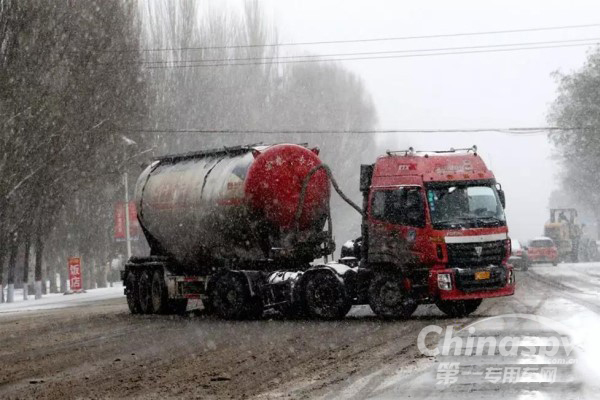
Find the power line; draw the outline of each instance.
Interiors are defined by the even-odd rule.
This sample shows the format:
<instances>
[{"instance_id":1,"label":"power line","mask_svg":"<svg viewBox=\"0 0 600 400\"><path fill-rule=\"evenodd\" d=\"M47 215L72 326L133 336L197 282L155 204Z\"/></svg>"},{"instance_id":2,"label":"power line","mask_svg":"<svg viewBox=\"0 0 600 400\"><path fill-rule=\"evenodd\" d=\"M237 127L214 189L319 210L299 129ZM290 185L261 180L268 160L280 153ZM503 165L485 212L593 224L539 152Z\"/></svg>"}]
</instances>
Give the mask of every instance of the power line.
<instances>
[{"instance_id":1,"label":"power line","mask_svg":"<svg viewBox=\"0 0 600 400\"><path fill-rule=\"evenodd\" d=\"M346 58L310 59L275 61L254 62L244 63L225 63L203 64L164 65L158 66L141 66L146 69L162 69L185 68L206 68L211 67L234 66L268 65L275 64L304 63L329 62L363 60L388 59L426 57L451 55L474 54L483 53L506 52L543 49L577 47L595 45L600 44L599 41L586 43L539 46L531 46L497 49L475 50L430 53L418 54L406 54L400 55L378 56L352 57Z\"/></svg>"},{"instance_id":2,"label":"power line","mask_svg":"<svg viewBox=\"0 0 600 400\"><path fill-rule=\"evenodd\" d=\"M488 49L506 47L544 45L583 42L600 41L599 37L589 38L531 42L523 42L485 45L469 46L449 47L422 49L413 49L365 52L338 53L328 54L282 56L264 57L252 57L230 58L192 60L181 60L141 61L140 64L161 64L194 63L190 65L198 63L242 61L255 61L289 59L311 59L323 57L340 57L359 56L406 53L412 53L461 50L476 49Z\"/></svg>"},{"instance_id":3,"label":"power line","mask_svg":"<svg viewBox=\"0 0 600 400\"><path fill-rule=\"evenodd\" d=\"M541 127L483 128L458 128L436 129L353 129L347 130L325 129L307 130L309 129L293 130L278 130L256 129L251 130L243 129L200 129L146 128L142 129L136 128L131 128L125 132L150 133L172 133L195 134L375 134L398 133L501 133L521 135L534 134L545 134L550 132L561 131L594 130L600 130L600 126L563 127L551 126Z\"/></svg>"},{"instance_id":4,"label":"power line","mask_svg":"<svg viewBox=\"0 0 600 400\"><path fill-rule=\"evenodd\" d=\"M295 46L325 45L332 44L359 43L412 40L441 38L458 37L502 34L513 33L548 31L600 27L600 24L581 24L579 25L572 25L545 27L540 27L504 30L467 32L410 36L357 39L341 40L315 41L274 43L266 44L230 45L191 47L169 48L140 49L143 52L183 51L199 50L233 49L248 48L261 48L272 47ZM113 52L141 51L136 49L125 49L122 50L111 51Z\"/></svg>"}]
</instances>

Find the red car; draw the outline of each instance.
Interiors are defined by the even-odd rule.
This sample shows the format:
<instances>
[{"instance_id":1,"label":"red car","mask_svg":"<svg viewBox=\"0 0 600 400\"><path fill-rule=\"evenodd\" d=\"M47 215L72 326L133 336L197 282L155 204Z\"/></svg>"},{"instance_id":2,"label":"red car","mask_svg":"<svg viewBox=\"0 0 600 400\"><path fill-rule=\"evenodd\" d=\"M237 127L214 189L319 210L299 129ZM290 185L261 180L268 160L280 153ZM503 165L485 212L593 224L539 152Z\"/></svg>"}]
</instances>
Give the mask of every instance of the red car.
<instances>
[{"instance_id":1,"label":"red car","mask_svg":"<svg viewBox=\"0 0 600 400\"><path fill-rule=\"evenodd\" d=\"M552 239L545 237L540 237L534 239L530 241L528 249L528 258L531 263L552 263L555 267L558 263L558 251Z\"/></svg>"}]
</instances>

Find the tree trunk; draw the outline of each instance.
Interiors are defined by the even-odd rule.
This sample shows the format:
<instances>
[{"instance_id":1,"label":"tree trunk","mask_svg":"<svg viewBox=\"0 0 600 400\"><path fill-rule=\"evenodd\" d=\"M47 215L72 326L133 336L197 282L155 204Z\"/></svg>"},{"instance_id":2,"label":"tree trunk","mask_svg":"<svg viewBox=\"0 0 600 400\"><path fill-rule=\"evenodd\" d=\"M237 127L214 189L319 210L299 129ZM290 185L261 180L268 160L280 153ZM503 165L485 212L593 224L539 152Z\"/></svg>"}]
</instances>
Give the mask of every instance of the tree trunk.
<instances>
[{"instance_id":1,"label":"tree trunk","mask_svg":"<svg viewBox=\"0 0 600 400\"><path fill-rule=\"evenodd\" d=\"M107 263L103 263L105 264L100 264L98 272L99 274L99 287L103 288L108 287L108 271L109 271Z\"/></svg>"},{"instance_id":2,"label":"tree trunk","mask_svg":"<svg viewBox=\"0 0 600 400\"><path fill-rule=\"evenodd\" d=\"M17 235L15 234L11 239L9 247L9 256L8 273L7 282L8 286L7 293L7 302L10 303L14 302L14 288L16 261L17 254L18 248Z\"/></svg>"},{"instance_id":3,"label":"tree trunk","mask_svg":"<svg viewBox=\"0 0 600 400\"><path fill-rule=\"evenodd\" d=\"M36 233L35 246L35 268L34 272L35 278L35 299L37 300L42 298L42 268L43 250L44 246L42 238L40 232Z\"/></svg>"},{"instance_id":4,"label":"tree trunk","mask_svg":"<svg viewBox=\"0 0 600 400\"><path fill-rule=\"evenodd\" d=\"M53 263L52 265L48 267L48 275L47 280L48 278L50 282L49 289L50 293L58 293L59 291L57 284L56 273L57 275L57 269L55 264ZM66 288L61 287L61 291L66 291Z\"/></svg>"},{"instance_id":5,"label":"tree trunk","mask_svg":"<svg viewBox=\"0 0 600 400\"><path fill-rule=\"evenodd\" d=\"M4 284L3 277L4 273L5 249L2 242L0 240L0 303L4 303L5 302L4 293Z\"/></svg>"},{"instance_id":6,"label":"tree trunk","mask_svg":"<svg viewBox=\"0 0 600 400\"><path fill-rule=\"evenodd\" d=\"M83 289L86 290L93 289L94 276L93 265L91 261L91 257L90 253L84 254L81 259L81 273L83 276L82 282L83 284Z\"/></svg>"},{"instance_id":7,"label":"tree trunk","mask_svg":"<svg viewBox=\"0 0 600 400\"><path fill-rule=\"evenodd\" d=\"M28 287L29 265L29 260L31 244L31 237L28 233L25 238L25 244L23 264L23 296L24 300L28 300Z\"/></svg>"},{"instance_id":8,"label":"tree trunk","mask_svg":"<svg viewBox=\"0 0 600 400\"><path fill-rule=\"evenodd\" d=\"M67 291L68 273L66 269L61 269L59 273L59 277L60 289L63 293Z\"/></svg>"},{"instance_id":9,"label":"tree trunk","mask_svg":"<svg viewBox=\"0 0 600 400\"><path fill-rule=\"evenodd\" d=\"M596 224L597 231L596 234L597 240L600 240L600 210L596 210L594 214L595 214Z\"/></svg>"}]
</instances>

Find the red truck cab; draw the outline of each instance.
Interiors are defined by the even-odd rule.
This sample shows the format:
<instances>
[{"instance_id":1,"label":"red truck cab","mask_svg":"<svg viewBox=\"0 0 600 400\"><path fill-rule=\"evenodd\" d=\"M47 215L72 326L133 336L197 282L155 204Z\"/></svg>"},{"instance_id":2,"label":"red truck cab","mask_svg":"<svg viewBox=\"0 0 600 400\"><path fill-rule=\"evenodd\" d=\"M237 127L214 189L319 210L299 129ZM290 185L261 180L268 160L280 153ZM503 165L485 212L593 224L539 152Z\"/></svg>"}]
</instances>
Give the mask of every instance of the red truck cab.
<instances>
[{"instance_id":1,"label":"red truck cab","mask_svg":"<svg viewBox=\"0 0 600 400\"><path fill-rule=\"evenodd\" d=\"M506 264L510 254L510 242L504 211L504 195L492 172L486 166L475 148L457 151L435 152L415 152L411 149L399 152L389 152L361 170L361 185L365 212L362 231L361 266L372 273L368 292L369 302L374 312L382 316L405 317L413 313L418 304L435 303L446 314L457 316L467 315L476 309L484 298L514 295L515 285L512 267Z\"/></svg>"}]
</instances>

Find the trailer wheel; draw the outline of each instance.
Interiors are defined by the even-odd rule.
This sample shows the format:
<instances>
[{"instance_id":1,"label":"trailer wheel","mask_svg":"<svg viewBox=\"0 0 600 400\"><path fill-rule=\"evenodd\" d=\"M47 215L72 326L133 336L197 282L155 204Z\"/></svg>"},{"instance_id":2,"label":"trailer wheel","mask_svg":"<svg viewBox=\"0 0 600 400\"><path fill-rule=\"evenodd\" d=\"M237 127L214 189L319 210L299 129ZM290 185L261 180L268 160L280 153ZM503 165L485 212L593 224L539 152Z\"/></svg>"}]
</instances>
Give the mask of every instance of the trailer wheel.
<instances>
[{"instance_id":1,"label":"trailer wheel","mask_svg":"<svg viewBox=\"0 0 600 400\"><path fill-rule=\"evenodd\" d=\"M142 271L138 278L138 295L140 306L141 313L146 314L152 314L154 311L152 307L152 294L151 296L152 288L152 280L151 276L148 271Z\"/></svg>"},{"instance_id":2,"label":"trailer wheel","mask_svg":"<svg viewBox=\"0 0 600 400\"><path fill-rule=\"evenodd\" d=\"M251 298L247 282L242 276L230 273L219 276L213 288L210 298L211 305L210 309L214 310L216 314L225 319L234 319L259 318L262 314L262 302L260 302L260 310L258 305L260 299Z\"/></svg>"},{"instance_id":3,"label":"trailer wheel","mask_svg":"<svg viewBox=\"0 0 600 400\"><path fill-rule=\"evenodd\" d=\"M168 294L164 279L164 276L162 270L157 270L152 274L151 291L151 295L152 309L154 313L165 314L169 312L169 307Z\"/></svg>"},{"instance_id":4,"label":"trailer wheel","mask_svg":"<svg viewBox=\"0 0 600 400\"><path fill-rule=\"evenodd\" d=\"M475 311L479 306L482 302L482 299L474 299L470 300L461 300L457 301L443 300L438 300L435 305L443 312L447 315L451 317L464 317L469 315Z\"/></svg>"},{"instance_id":5,"label":"trailer wheel","mask_svg":"<svg viewBox=\"0 0 600 400\"><path fill-rule=\"evenodd\" d=\"M410 317L414 312L418 305L415 300L408 295L400 277L394 274L376 274L371 281L369 288L369 304L374 313L380 317L392 319L405 319Z\"/></svg>"},{"instance_id":6,"label":"trailer wheel","mask_svg":"<svg viewBox=\"0 0 600 400\"><path fill-rule=\"evenodd\" d=\"M141 313L141 309L140 304L138 292L138 283L136 274L132 271L129 271L125 282L126 297L128 306L131 314L137 314Z\"/></svg>"},{"instance_id":7,"label":"trailer wheel","mask_svg":"<svg viewBox=\"0 0 600 400\"><path fill-rule=\"evenodd\" d=\"M340 281L330 273L317 273L307 277L304 292L304 297L307 315L313 318L324 319L330 320L343 318L349 311L351 307L351 303L347 297L344 287Z\"/></svg>"}]
</instances>

